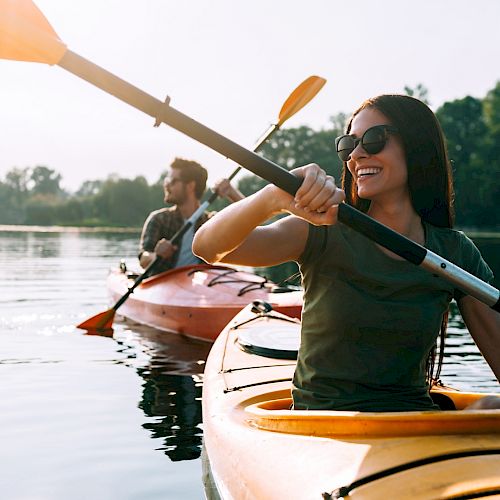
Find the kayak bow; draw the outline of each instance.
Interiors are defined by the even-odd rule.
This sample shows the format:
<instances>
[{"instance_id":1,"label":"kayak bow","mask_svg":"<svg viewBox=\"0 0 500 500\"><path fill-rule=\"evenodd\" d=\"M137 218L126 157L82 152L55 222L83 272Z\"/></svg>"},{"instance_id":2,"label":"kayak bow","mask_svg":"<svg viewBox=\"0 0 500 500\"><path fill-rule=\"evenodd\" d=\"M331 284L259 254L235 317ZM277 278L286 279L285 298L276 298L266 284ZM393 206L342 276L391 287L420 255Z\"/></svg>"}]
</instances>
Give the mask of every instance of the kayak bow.
<instances>
[{"instance_id":1,"label":"kayak bow","mask_svg":"<svg viewBox=\"0 0 500 500\"><path fill-rule=\"evenodd\" d=\"M311 410L307 411L290 410L291 399L290 388L295 365L292 355L280 359L271 352L272 339L276 339L277 350L296 351L299 343L300 323L275 312L263 314L261 309L256 313L248 306L234 318L221 334L211 349L205 370L203 393L203 414L205 449L209 462L209 474L221 498L265 498L310 499L328 498L377 499L482 498L500 494L500 410L460 410L485 394L465 393L442 388L433 392L435 400L451 409L440 411L385 413ZM268 357L254 354L266 350Z\"/></svg>"},{"instance_id":2,"label":"kayak bow","mask_svg":"<svg viewBox=\"0 0 500 500\"><path fill-rule=\"evenodd\" d=\"M120 314L134 321L160 329L212 342L224 327L241 309L254 300L264 300L270 302L278 310L295 317L300 317L302 305L302 291L281 288L265 278L249 272L240 271L230 267L200 264L193 266L186 266L170 270L146 279L137 287L120 309ZM108 292L113 301L122 295L135 280L120 270L114 270L109 275L107 281Z\"/></svg>"}]
</instances>

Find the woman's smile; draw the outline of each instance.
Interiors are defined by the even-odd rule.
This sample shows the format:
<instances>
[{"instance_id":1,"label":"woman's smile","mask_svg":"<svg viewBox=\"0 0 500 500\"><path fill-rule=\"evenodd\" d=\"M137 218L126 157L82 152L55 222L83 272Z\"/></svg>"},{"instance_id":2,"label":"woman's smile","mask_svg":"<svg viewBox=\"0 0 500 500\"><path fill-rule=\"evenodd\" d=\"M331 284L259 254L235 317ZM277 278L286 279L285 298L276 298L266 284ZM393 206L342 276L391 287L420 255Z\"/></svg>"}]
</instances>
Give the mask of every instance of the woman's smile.
<instances>
[{"instance_id":1,"label":"woman's smile","mask_svg":"<svg viewBox=\"0 0 500 500\"><path fill-rule=\"evenodd\" d=\"M371 177L376 175L380 173L382 169L377 167L361 167L357 169L356 170L356 175L358 180L362 178Z\"/></svg>"}]
</instances>

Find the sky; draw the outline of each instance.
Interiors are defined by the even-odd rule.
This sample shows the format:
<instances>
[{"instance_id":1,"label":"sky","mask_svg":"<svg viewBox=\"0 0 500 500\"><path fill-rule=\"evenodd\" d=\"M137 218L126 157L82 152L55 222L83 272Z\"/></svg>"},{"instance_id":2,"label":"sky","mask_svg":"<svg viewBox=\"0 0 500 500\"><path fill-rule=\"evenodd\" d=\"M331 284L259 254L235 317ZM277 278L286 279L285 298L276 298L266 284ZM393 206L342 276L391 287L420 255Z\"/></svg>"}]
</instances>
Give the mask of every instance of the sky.
<instances>
[{"instance_id":1,"label":"sky","mask_svg":"<svg viewBox=\"0 0 500 500\"><path fill-rule=\"evenodd\" d=\"M123 0L36 0L35 2L68 48L161 100L168 96L176 109L250 149L269 125L276 122L281 106L293 89L309 75L320 75L328 82L310 103L284 124L282 128L306 125L316 130L328 127L332 115L352 112L364 99L382 93L403 93L405 85L413 87L420 83L428 88L431 107L435 110L445 102L471 95L482 99L500 79L500 3L496 0L423 0L416 2L396 0L358 0L354 2L327 0ZM196 160L208 168L210 184L229 174L236 166L224 157L165 125L154 129L153 119L57 66L34 63L0 60L0 181L12 167L46 166L62 174L62 188L75 192L85 180L104 179L113 174L132 179L141 174L153 183L176 156Z\"/></svg>"}]
</instances>

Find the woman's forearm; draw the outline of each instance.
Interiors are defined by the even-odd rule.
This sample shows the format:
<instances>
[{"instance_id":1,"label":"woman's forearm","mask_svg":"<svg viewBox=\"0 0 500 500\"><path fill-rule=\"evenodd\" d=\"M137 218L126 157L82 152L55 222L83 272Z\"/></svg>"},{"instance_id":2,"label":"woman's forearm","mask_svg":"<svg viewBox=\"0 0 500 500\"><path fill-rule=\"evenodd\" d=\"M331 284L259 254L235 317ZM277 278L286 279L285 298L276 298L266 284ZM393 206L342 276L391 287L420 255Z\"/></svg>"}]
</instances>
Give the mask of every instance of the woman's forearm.
<instances>
[{"instance_id":1,"label":"woman's forearm","mask_svg":"<svg viewBox=\"0 0 500 500\"><path fill-rule=\"evenodd\" d=\"M273 193L277 189L267 185L264 189L242 200L228 206L210 219L196 232L193 242L193 253L207 262L212 263L220 262L228 254L240 246L254 229L281 211L277 198Z\"/></svg>"}]
</instances>

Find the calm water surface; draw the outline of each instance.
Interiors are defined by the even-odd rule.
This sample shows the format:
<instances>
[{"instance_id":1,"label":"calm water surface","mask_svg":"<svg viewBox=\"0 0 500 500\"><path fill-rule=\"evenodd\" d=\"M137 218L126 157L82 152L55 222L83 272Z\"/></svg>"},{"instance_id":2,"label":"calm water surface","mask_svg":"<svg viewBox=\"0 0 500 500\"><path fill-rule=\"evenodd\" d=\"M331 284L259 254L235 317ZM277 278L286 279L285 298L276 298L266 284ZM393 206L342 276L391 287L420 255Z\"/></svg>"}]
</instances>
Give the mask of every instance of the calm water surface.
<instances>
[{"instance_id":1,"label":"calm water surface","mask_svg":"<svg viewBox=\"0 0 500 500\"><path fill-rule=\"evenodd\" d=\"M0 497L11 500L106 499L204 499L200 477L201 465L199 458L202 433L201 410L202 373L210 345L163 333L138 325L116 320L114 338L83 335L74 325L108 307L104 282L108 269L124 258L134 264L138 235L66 232L0 232L0 377L0 457L2 465L0 476ZM450 325L447 354L442 380L461 389L500 392L498 384L458 318L454 316Z\"/></svg>"},{"instance_id":2,"label":"calm water surface","mask_svg":"<svg viewBox=\"0 0 500 500\"><path fill-rule=\"evenodd\" d=\"M162 333L165 342L159 343L157 333L148 328L116 321L114 338L84 335L75 325L109 306L103 283L108 269L118 263L121 257L135 255L138 235L58 233L0 233L0 377L0 457L2 465L0 476L0 498L14 499L198 499L204 498L200 477L201 411L201 377L209 345Z\"/></svg>"}]
</instances>

